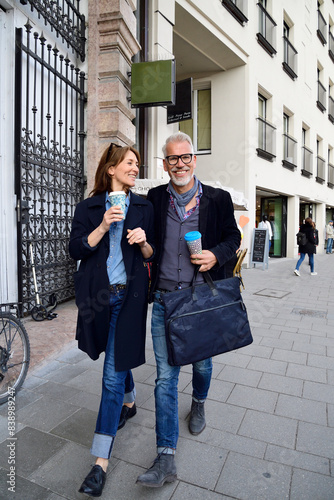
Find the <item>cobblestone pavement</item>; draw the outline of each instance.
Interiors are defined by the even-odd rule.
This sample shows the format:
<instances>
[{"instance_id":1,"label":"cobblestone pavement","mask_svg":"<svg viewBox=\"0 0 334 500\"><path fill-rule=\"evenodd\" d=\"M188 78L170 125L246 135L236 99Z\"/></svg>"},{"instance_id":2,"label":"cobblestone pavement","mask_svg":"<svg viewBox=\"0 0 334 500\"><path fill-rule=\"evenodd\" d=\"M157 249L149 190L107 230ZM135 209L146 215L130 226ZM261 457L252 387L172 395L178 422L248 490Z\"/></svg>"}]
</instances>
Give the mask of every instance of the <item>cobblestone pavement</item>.
<instances>
[{"instance_id":1,"label":"cobblestone pavement","mask_svg":"<svg viewBox=\"0 0 334 500\"><path fill-rule=\"evenodd\" d=\"M187 423L191 402L191 367L182 367L179 384L179 407L180 435L176 457L178 481L153 490L135 484L136 477L150 466L155 457L154 398L155 365L150 334L148 330L146 364L134 370L137 392L137 413L118 434L108 472L108 480L101 499L126 500L156 499L161 500L184 500L257 499L334 500L334 255L315 255L317 276L311 276L307 264L303 262L300 278L293 274L295 261L288 259L270 259L268 271L258 267L242 271L246 288L243 297L247 307L254 338L253 344L242 349L215 357L212 383L206 406L207 428L198 436L189 435ZM70 302L57 307L58 319L38 323L27 317L25 321L32 347L32 364L23 387L16 396L16 440L8 438L8 405L0 406L0 499L37 500L84 499L78 490L93 461L89 451L99 404L103 358L94 362L77 349L74 338L76 315L75 303ZM15 494L10 489L12 479L15 484ZM15 468L10 470L12 458Z\"/></svg>"}]
</instances>

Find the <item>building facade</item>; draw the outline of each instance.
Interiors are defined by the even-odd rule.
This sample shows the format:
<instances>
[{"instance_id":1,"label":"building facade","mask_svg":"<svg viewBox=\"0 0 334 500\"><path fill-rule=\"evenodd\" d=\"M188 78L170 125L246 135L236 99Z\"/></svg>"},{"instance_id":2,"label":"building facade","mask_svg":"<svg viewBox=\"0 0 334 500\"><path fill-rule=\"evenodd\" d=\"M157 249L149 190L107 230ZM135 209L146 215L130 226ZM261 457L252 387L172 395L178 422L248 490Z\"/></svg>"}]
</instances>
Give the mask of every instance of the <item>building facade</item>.
<instances>
[{"instance_id":1,"label":"building facade","mask_svg":"<svg viewBox=\"0 0 334 500\"><path fill-rule=\"evenodd\" d=\"M334 215L334 33L334 3L330 0L317 1L303 0L275 0L249 1L215 0L208 2L179 0L168 2L156 0L150 12L150 60L175 56L177 81L192 77L194 92L194 112L192 121L167 125L165 108L150 108L149 113L150 140L149 153L149 177L164 177L161 162L161 144L169 134L179 129L190 132L194 139L197 155L197 176L205 182L219 181L222 185L243 193L248 202L248 212L236 212L237 220L241 214L249 216L250 222L244 229L244 246L251 247L252 230L258 223L263 215L267 215L273 229L273 242L270 253L274 257L297 257L296 233L303 220L310 215L315 222L320 234L319 254L324 251L325 225Z\"/></svg>"},{"instance_id":2,"label":"building facade","mask_svg":"<svg viewBox=\"0 0 334 500\"><path fill-rule=\"evenodd\" d=\"M21 301L27 312L35 302L35 293L31 265L31 248L35 259L38 288L44 302L53 291L61 301L73 296L72 276L75 269L68 256L67 245L75 204L92 190L96 167L102 151L111 142L137 145L142 158L138 192L146 193L148 187L168 180L162 166L162 146L167 136L181 129L192 136L197 156L197 176L204 182L230 190L235 205L237 221L250 219L244 227L243 248L251 248L253 231L264 214L268 216L274 232L270 256L297 258L296 234L301 222L309 215L315 220L320 236L319 253L324 251L325 225L334 215L334 2L330 0L209 0L143 0L73 1L0 0L0 61L5 71L0 72L0 166L2 175L0 205L0 303ZM192 78L192 119L168 125L166 106L131 108L131 63L175 59L177 82Z\"/></svg>"}]
</instances>

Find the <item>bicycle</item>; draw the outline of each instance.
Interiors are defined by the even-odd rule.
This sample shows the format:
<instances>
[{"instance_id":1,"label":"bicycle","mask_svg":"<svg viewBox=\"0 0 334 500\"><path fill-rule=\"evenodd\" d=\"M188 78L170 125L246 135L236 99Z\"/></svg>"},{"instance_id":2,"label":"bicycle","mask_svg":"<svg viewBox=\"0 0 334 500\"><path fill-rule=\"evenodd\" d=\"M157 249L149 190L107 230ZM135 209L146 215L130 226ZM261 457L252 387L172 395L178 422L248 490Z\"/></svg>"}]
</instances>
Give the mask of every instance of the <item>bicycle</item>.
<instances>
[{"instance_id":1,"label":"bicycle","mask_svg":"<svg viewBox=\"0 0 334 500\"><path fill-rule=\"evenodd\" d=\"M16 304L1 304L0 307L0 404L7 402L9 396L13 396L19 389L22 385L26 377L28 371L30 359L30 344L28 335L23 323L19 320L18 307Z\"/></svg>"}]
</instances>

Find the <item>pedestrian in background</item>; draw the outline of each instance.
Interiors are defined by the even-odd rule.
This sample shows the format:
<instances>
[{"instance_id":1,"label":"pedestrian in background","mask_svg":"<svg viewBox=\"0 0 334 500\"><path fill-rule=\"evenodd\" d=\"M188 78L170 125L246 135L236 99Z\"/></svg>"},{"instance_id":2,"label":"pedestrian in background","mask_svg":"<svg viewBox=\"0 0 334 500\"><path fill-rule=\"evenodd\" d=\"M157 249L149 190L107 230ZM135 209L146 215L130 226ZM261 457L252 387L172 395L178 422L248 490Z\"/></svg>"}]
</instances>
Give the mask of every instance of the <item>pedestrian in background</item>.
<instances>
[{"instance_id":1,"label":"pedestrian in background","mask_svg":"<svg viewBox=\"0 0 334 500\"><path fill-rule=\"evenodd\" d=\"M331 219L326 227L326 235L327 241L326 254L331 254L332 252L333 242L334 230L333 226L333 222Z\"/></svg>"},{"instance_id":2,"label":"pedestrian in background","mask_svg":"<svg viewBox=\"0 0 334 500\"><path fill-rule=\"evenodd\" d=\"M309 260L309 264L312 276L317 275L317 272L314 271L314 255L316 252L316 248L317 242L316 240L317 236L315 230L315 225L311 218L309 217L305 219L305 223L300 226L300 232L305 234L306 238L306 243L303 245L299 245L299 249L300 257L295 268L294 273L296 276L300 276L299 268L304 260L307 253Z\"/></svg>"},{"instance_id":3,"label":"pedestrian in background","mask_svg":"<svg viewBox=\"0 0 334 500\"><path fill-rule=\"evenodd\" d=\"M96 458L95 464L80 487L79 492L96 497L101 495L106 479L106 471L117 431L124 421L135 414L135 390L131 369L145 363L145 343L148 296L148 272L145 264L153 254L153 208L151 203L131 192L138 174L140 161L139 153L132 147L121 147L112 143L103 153L95 177L95 185L90 197L78 204L75 211L70 238L69 251L72 258L81 262L79 269L74 276L78 319L76 336L79 348L95 360L105 350L101 401L91 451ZM111 206L111 191L121 192L117 195L125 200L125 207Z\"/></svg>"}]
</instances>

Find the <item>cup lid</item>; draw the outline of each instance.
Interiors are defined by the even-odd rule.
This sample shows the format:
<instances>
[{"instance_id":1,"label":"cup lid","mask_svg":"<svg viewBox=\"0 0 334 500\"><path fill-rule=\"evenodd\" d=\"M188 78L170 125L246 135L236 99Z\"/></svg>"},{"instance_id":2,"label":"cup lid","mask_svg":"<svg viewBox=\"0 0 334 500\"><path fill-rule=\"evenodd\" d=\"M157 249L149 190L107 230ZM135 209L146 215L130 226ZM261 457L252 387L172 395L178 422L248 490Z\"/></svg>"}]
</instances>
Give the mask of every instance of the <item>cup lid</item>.
<instances>
[{"instance_id":1,"label":"cup lid","mask_svg":"<svg viewBox=\"0 0 334 500\"><path fill-rule=\"evenodd\" d=\"M123 191L111 191L110 193L109 191L109 196L118 195L122 195L126 196L126 193Z\"/></svg>"},{"instance_id":2,"label":"cup lid","mask_svg":"<svg viewBox=\"0 0 334 500\"><path fill-rule=\"evenodd\" d=\"M193 241L201 238L201 233L197 231L192 231L185 234L184 239L187 241Z\"/></svg>"}]
</instances>

